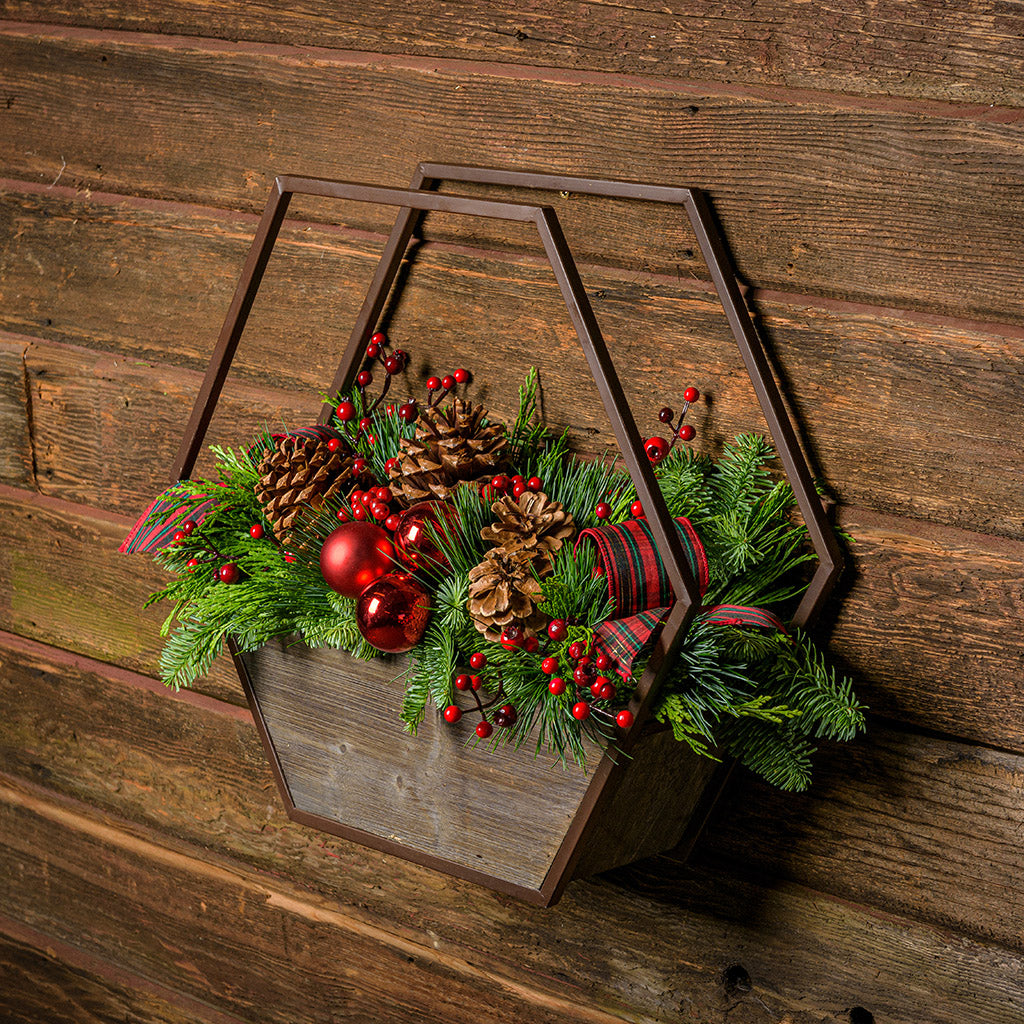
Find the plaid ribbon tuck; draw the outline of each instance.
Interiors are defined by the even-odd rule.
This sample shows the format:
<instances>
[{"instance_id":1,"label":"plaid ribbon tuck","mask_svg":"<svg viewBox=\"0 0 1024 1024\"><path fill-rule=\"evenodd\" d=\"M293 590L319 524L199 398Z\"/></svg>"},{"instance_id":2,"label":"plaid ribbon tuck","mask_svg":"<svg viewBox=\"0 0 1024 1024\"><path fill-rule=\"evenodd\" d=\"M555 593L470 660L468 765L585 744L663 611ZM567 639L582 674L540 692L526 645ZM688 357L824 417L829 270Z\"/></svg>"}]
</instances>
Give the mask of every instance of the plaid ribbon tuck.
<instances>
[{"instance_id":1,"label":"plaid ribbon tuck","mask_svg":"<svg viewBox=\"0 0 1024 1024\"><path fill-rule=\"evenodd\" d=\"M657 550L647 519L631 519L618 524L583 530L577 541L577 547L586 540L597 544L599 565L607 577L609 596L615 607L614 616L595 630L594 651L608 656L615 671L625 679L631 675L633 662L666 618L674 598L665 566ZM700 610L699 619L713 624L750 626L786 632L784 625L775 615L764 609L735 605L717 605ZM702 596L706 593L709 577L707 555L696 531L687 518L679 517L676 523L683 549Z\"/></svg>"}]
</instances>

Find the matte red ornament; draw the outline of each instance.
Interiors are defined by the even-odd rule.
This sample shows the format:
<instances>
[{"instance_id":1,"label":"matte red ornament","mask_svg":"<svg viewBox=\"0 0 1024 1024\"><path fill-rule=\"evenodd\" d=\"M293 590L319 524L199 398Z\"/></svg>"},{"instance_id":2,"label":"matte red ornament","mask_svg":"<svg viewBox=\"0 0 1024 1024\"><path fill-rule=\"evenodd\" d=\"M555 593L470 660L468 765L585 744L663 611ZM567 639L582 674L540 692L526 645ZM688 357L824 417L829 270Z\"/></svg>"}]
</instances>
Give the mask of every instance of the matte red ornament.
<instances>
[{"instance_id":1,"label":"matte red ornament","mask_svg":"<svg viewBox=\"0 0 1024 1024\"><path fill-rule=\"evenodd\" d=\"M326 539L320 553L320 568L324 579L331 588L342 595L355 598L359 597L368 585L395 569L395 549L386 532L377 525L363 521L367 514L361 506L353 509L354 521L338 526Z\"/></svg>"},{"instance_id":2,"label":"matte red ornament","mask_svg":"<svg viewBox=\"0 0 1024 1024\"><path fill-rule=\"evenodd\" d=\"M430 611L429 596L411 575L404 573L393 573L382 576L367 586L359 596L356 608L357 625L362 635L372 646L387 653L401 653L409 650L422 638L428 623Z\"/></svg>"},{"instance_id":3,"label":"matte red ornament","mask_svg":"<svg viewBox=\"0 0 1024 1024\"><path fill-rule=\"evenodd\" d=\"M444 537L459 517L453 504L437 501L423 501L412 506L402 514L393 535L400 555L411 567L439 569L444 572L451 572L450 564L434 540L436 536Z\"/></svg>"}]
</instances>

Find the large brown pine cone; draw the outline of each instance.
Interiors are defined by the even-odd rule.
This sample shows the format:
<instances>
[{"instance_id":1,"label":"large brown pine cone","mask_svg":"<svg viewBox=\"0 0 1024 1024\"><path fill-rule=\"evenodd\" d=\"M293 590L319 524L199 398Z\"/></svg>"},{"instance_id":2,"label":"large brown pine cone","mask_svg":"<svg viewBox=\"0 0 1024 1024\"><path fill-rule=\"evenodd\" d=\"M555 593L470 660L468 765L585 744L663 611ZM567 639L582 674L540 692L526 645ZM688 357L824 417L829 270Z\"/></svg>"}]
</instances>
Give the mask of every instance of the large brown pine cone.
<instances>
[{"instance_id":1,"label":"large brown pine cone","mask_svg":"<svg viewBox=\"0 0 1024 1024\"><path fill-rule=\"evenodd\" d=\"M277 439L273 447L265 453L258 467L259 481L255 487L256 496L278 539L285 544L293 540L292 531L303 514L319 508L329 499L346 495L361 480L353 465L355 454L347 443L339 437L342 445L332 452L328 447L328 438L308 437L288 435Z\"/></svg>"},{"instance_id":2,"label":"large brown pine cone","mask_svg":"<svg viewBox=\"0 0 1024 1024\"><path fill-rule=\"evenodd\" d=\"M476 627L488 640L499 641L504 627L513 624L521 626L528 633L534 633L546 623L547 618L535 608L542 591L534 570L539 574L550 571L550 562L544 557L521 550L508 551L500 548L491 548L482 562L469 571L468 609Z\"/></svg>"},{"instance_id":3,"label":"large brown pine cone","mask_svg":"<svg viewBox=\"0 0 1024 1024\"><path fill-rule=\"evenodd\" d=\"M492 510L498 521L481 529L481 539L506 550L523 550L547 556L554 554L574 532L574 521L559 502L554 501L542 492L525 491L517 498L507 494L493 503Z\"/></svg>"},{"instance_id":4,"label":"large brown pine cone","mask_svg":"<svg viewBox=\"0 0 1024 1024\"><path fill-rule=\"evenodd\" d=\"M397 462L389 471L391 489L409 505L433 498L446 500L460 483L466 481L487 481L505 468L508 443L503 426L483 423L486 413L484 408L456 398L444 408L426 409L420 414L414 439L402 439Z\"/></svg>"}]
</instances>

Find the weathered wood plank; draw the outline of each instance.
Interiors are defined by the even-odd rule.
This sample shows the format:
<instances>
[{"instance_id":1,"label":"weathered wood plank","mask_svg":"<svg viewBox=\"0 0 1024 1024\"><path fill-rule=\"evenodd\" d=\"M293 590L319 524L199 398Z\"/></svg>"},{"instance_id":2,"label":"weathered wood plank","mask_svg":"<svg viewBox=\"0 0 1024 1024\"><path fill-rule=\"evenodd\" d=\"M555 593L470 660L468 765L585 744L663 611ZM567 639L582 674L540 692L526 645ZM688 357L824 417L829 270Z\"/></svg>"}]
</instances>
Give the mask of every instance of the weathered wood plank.
<instances>
[{"instance_id":1,"label":"weathered wood plank","mask_svg":"<svg viewBox=\"0 0 1024 1024\"><path fill-rule=\"evenodd\" d=\"M289 168L313 175L406 184L417 159L508 165L635 179L640 158L644 179L708 187L742 274L756 285L997 320L1017 321L1024 218L1020 128L1014 117L972 121L933 115L841 108L822 98L801 102L678 90L670 83L562 82L487 74L388 63L344 53L282 54L274 48L128 35L112 37L8 26L0 41L11 103L2 111L7 137L0 173L50 185L63 168L62 184L253 209L262 207L273 175ZM581 239L580 255L691 277L704 273L676 209L639 214L613 203L576 200L568 201L570 234ZM382 228L391 212L360 209L345 214L355 226ZM502 235L475 221L468 237L525 241L527 234Z\"/></svg>"},{"instance_id":2,"label":"weathered wood plank","mask_svg":"<svg viewBox=\"0 0 1024 1024\"><path fill-rule=\"evenodd\" d=\"M138 31L160 32L438 57L735 83L1022 106L1019 71L1023 56L1024 18L1018 3L974 3L968 8L942 0L920 0L910 8L899 0L816 9L812 19L801 6L777 0L752 6L742 0L709 5L681 0L666 4L646 2L614 3L596 0L572 3L447 0L425 7L389 0L370 6L345 0L322 3L293 3L257 13L241 0L113 2L98 6L19 0L6 0L3 13L9 18Z\"/></svg>"},{"instance_id":3,"label":"weathered wood plank","mask_svg":"<svg viewBox=\"0 0 1024 1024\"><path fill-rule=\"evenodd\" d=\"M84 954L74 947L0 917L0 1014L7 1024L54 1024L58 1022L81 1024L242 1024L240 1018L215 1011L193 999L176 1000L173 992L96 957Z\"/></svg>"},{"instance_id":4,"label":"weathered wood plank","mask_svg":"<svg viewBox=\"0 0 1024 1024\"><path fill-rule=\"evenodd\" d=\"M168 609L141 607L147 595L163 586L166 576L148 558L118 555L117 548L131 524L120 518L0 486L0 628L151 675L159 675L160 625ZM236 703L245 703L235 671L226 656L219 659L207 680L197 688Z\"/></svg>"},{"instance_id":5,"label":"weathered wood plank","mask_svg":"<svg viewBox=\"0 0 1024 1024\"><path fill-rule=\"evenodd\" d=\"M9 193L0 210L0 229L14 236L0 278L0 325L43 338L102 348L96 356L39 345L29 353L40 485L48 493L132 513L161 483L199 379L169 370L168 362L190 370L205 368L254 225L244 218ZM1024 412L1018 399L1024 364L1024 338L855 312L762 300L756 311L818 470L843 502L1018 538L1024 535ZM477 390L498 417L514 415L515 385L531 364L541 370L546 413L554 426L569 425L592 451L611 442L609 428L548 269L531 261L429 246L418 255L390 325L416 358L408 387L422 394L425 373L463 362L477 373ZM710 399L697 408L698 444L713 452L736 431L764 427L717 302L663 278L589 267L583 270L642 430L654 429L657 408L693 382ZM317 392L330 380L366 286L379 242L301 225L287 232L240 348L226 398L240 432L231 437L224 411L219 439L237 444L274 413L272 397L236 389L235 380ZM279 399L285 413L300 403L288 394ZM95 276L113 263L120 269L113 278ZM247 423L242 415L246 401L254 406Z\"/></svg>"},{"instance_id":6,"label":"weathered wood plank","mask_svg":"<svg viewBox=\"0 0 1024 1024\"><path fill-rule=\"evenodd\" d=\"M0 336L0 480L20 487L33 487L33 457L30 433L30 413L27 395L24 356L28 341L9 341Z\"/></svg>"},{"instance_id":7,"label":"weathered wood plank","mask_svg":"<svg viewBox=\"0 0 1024 1024\"><path fill-rule=\"evenodd\" d=\"M1024 951L1019 922L1024 911L1024 895L1007 881L1020 873L1022 853L1017 837L1024 776L1021 756L946 740L910 735L874 722L865 738L853 745L820 751L815 784L805 796L782 795L738 772L694 853L694 863L710 870L728 861L731 873L763 882L784 878L862 904ZM387 894L371 901L376 914L399 921L404 915L438 929L439 889L459 884L286 821L252 725L241 719L178 701L113 676L107 666L70 663L63 653L16 641L0 644L0 697L7 711L0 725L0 769L186 841L202 844L271 872L284 873L346 904L360 901L360 890L381 885ZM670 857L614 876L618 879L687 878ZM480 889L464 887L465 935L472 935L487 901ZM565 900L579 899L587 887L573 883ZM541 958L534 967L543 974L552 968ZM674 899L667 880L663 899Z\"/></svg>"},{"instance_id":8,"label":"weathered wood plank","mask_svg":"<svg viewBox=\"0 0 1024 1024\"><path fill-rule=\"evenodd\" d=\"M967 1014L981 1024L1009 1024L1019 1013L1024 981L1021 961L1003 951L786 884L768 892L715 873L675 885L674 899L657 896L658 878L646 878L648 895L604 883L582 885L555 911L535 911L490 899L487 929L516 935L504 957L477 940L471 950L411 921L415 940L375 924L363 910L336 905L289 882L261 875L199 849L156 842L146 831L125 832L77 807L53 803L31 791L5 784L0 791L0 889L11 914L60 936L74 935L99 956L114 948L125 965L252 1020L478 1020L482 1003L493 1021L549 1021L678 1020L681 1013L716 1024L763 1020L765 1013L798 1024L829 1021L859 1005L889 1022L957 1022ZM535 987L503 974L504 959L527 949L548 958L557 944L556 977L534 976ZM624 1002L585 982L591 961L598 960L628 995ZM455 922L462 907L449 908ZM301 981L316 976L316 987Z\"/></svg>"}]
</instances>

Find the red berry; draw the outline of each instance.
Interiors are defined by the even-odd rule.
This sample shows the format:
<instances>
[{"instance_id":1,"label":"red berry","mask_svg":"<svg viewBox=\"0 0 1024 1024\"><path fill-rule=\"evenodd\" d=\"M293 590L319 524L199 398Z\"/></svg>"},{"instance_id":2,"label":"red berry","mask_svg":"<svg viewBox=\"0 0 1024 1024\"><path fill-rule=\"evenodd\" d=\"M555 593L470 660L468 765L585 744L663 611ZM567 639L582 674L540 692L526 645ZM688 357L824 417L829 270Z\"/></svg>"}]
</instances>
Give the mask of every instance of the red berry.
<instances>
[{"instance_id":1,"label":"red berry","mask_svg":"<svg viewBox=\"0 0 1024 1024\"><path fill-rule=\"evenodd\" d=\"M493 719L495 724L502 728L508 728L512 726L516 723L518 716L517 712L514 706L510 704L506 704L493 713Z\"/></svg>"},{"instance_id":2,"label":"red berry","mask_svg":"<svg viewBox=\"0 0 1024 1024\"><path fill-rule=\"evenodd\" d=\"M190 558L186 563L186 568L192 573L199 564L199 560L195 558Z\"/></svg>"},{"instance_id":3,"label":"red berry","mask_svg":"<svg viewBox=\"0 0 1024 1024\"><path fill-rule=\"evenodd\" d=\"M661 423L670 423L674 417L674 411L669 407L664 407L659 411L658 418Z\"/></svg>"},{"instance_id":4,"label":"red berry","mask_svg":"<svg viewBox=\"0 0 1024 1024\"><path fill-rule=\"evenodd\" d=\"M693 439L696 433L694 427L688 424L683 424L679 429L678 436L682 441L687 442Z\"/></svg>"},{"instance_id":5,"label":"red berry","mask_svg":"<svg viewBox=\"0 0 1024 1024\"><path fill-rule=\"evenodd\" d=\"M383 502L390 502L393 497L392 491L387 486L377 486L374 490L377 499Z\"/></svg>"},{"instance_id":6,"label":"red berry","mask_svg":"<svg viewBox=\"0 0 1024 1024\"><path fill-rule=\"evenodd\" d=\"M630 509L631 515L636 518L640 518L644 516L644 509L641 501L637 500L631 504Z\"/></svg>"},{"instance_id":7,"label":"red berry","mask_svg":"<svg viewBox=\"0 0 1024 1024\"><path fill-rule=\"evenodd\" d=\"M415 421L418 416L418 409L415 402L409 401L401 405L398 410L399 417L405 421L410 423Z\"/></svg>"},{"instance_id":8,"label":"red berry","mask_svg":"<svg viewBox=\"0 0 1024 1024\"><path fill-rule=\"evenodd\" d=\"M590 684L590 692L594 698L598 698L603 685L599 680L600 676Z\"/></svg>"},{"instance_id":9,"label":"red berry","mask_svg":"<svg viewBox=\"0 0 1024 1024\"><path fill-rule=\"evenodd\" d=\"M341 441L337 438L330 438L327 443L327 447L329 451L334 452L338 451L341 446Z\"/></svg>"},{"instance_id":10,"label":"red berry","mask_svg":"<svg viewBox=\"0 0 1024 1024\"><path fill-rule=\"evenodd\" d=\"M533 476L526 483L526 488L533 492L538 492L542 490L542 482L539 477Z\"/></svg>"},{"instance_id":11,"label":"red berry","mask_svg":"<svg viewBox=\"0 0 1024 1024\"><path fill-rule=\"evenodd\" d=\"M656 463L662 460L669 452L669 442L659 436L655 436L648 439L645 443L645 451L649 459L652 463Z\"/></svg>"},{"instance_id":12,"label":"red berry","mask_svg":"<svg viewBox=\"0 0 1024 1024\"><path fill-rule=\"evenodd\" d=\"M366 509L361 503L352 508L352 518L359 521L367 520L368 516Z\"/></svg>"},{"instance_id":13,"label":"red berry","mask_svg":"<svg viewBox=\"0 0 1024 1024\"><path fill-rule=\"evenodd\" d=\"M468 382L470 375L466 369L462 368L459 368L454 371L453 376L457 384L464 384Z\"/></svg>"},{"instance_id":14,"label":"red berry","mask_svg":"<svg viewBox=\"0 0 1024 1024\"><path fill-rule=\"evenodd\" d=\"M584 656L586 652L585 645L580 641L575 641L568 647L568 655L572 660L577 661Z\"/></svg>"},{"instance_id":15,"label":"red berry","mask_svg":"<svg viewBox=\"0 0 1024 1024\"><path fill-rule=\"evenodd\" d=\"M488 721L484 720L477 724L475 732L479 738L485 739L491 736L493 729L492 725Z\"/></svg>"},{"instance_id":16,"label":"red berry","mask_svg":"<svg viewBox=\"0 0 1024 1024\"><path fill-rule=\"evenodd\" d=\"M616 723L620 728L627 729L633 725L634 719L633 713L629 709L624 709L616 715Z\"/></svg>"},{"instance_id":17,"label":"red berry","mask_svg":"<svg viewBox=\"0 0 1024 1024\"><path fill-rule=\"evenodd\" d=\"M402 360L393 354L385 358L384 363L385 371L390 375L398 374L403 368Z\"/></svg>"},{"instance_id":18,"label":"red berry","mask_svg":"<svg viewBox=\"0 0 1024 1024\"><path fill-rule=\"evenodd\" d=\"M558 671L559 666L557 658L551 657L546 657L541 663L541 669L544 674L551 675Z\"/></svg>"},{"instance_id":19,"label":"red berry","mask_svg":"<svg viewBox=\"0 0 1024 1024\"><path fill-rule=\"evenodd\" d=\"M513 485L518 484L523 484L525 487L525 482L524 478L520 475L515 475L511 478L511 482Z\"/></svg>"},{"instance_id":20,"label":"red berry","mask_svg":"<svg viewBox=\"0 0 1024 1024\"><path fill-rule=\"evenodd\" d=\"M360 475L365 471L366 466L366 462L364 458L359 456L354 458L352 464L352 469L355 474Z\"/></svg>"},{"instance_id":21,"label":"red berry","mask_svg":"<svg viewBox=\"0 0 1024 1024\"><path fill-rule=\"evenodd\" d=\"M396 513L392 513L386 517L384 524L387 529L392 532L397 529L398 526L401 519L400 515Z\"/></svg>"},{"instance_id":22,"label":"red berry","mask_svg":"<svg viewBox=\"0 0 1024 1024\"><path fill-rule=\"evenodd\" d=\"M606 680L602 686L601 686L597 695L601 700L614 700L617 694L616 688L614 684Z\"/></svg>"},{"instance_id":23,"label":"red berry","mask_svg":"<svg viewBox=\"0 0 1024 1024\"><path fill-rule=\"evenodd\" d=\"M443 714L446 721L451 724L457 723L462 718L462 711L457 705L450 705L445 708Z\"/></svg>"},{"instance_id":24,"label":"red berry","mask_svg":"<svg viewBox=\"0 0 1024 1024\"><path fill-rule=\"evenodd\" d=\"M362 505L366 507L370 506L374 499L372 491L368 490L364 492L359 492L359 500Z\"/></svg>"},{"instance_id":25,"label":"red berry","mask_svg":"<svg viewBox=\"0 0 1024 1024\"><path fill-rule=\"evenodd\" d=\"M524 641L524 649L529 653L535 653L539 648L539 639L535 636L527 636Z\"/></svg>"},{"instance_id":26,"label":"red berry","mask_svg":"<svg viewBox=\"0 0 1024 1024\"><path fill-rule=\"evenodd\" d=\"M428 390L433 391L439 390L442 385L441 379L435 376L431 376L426 383Z\"/></svg>"},{"instance_id":27,"label":"red berry","mask_svg":"<svg viewBox=\"0 0 1024 1024\"><path fill-rule=\"evenodd\" d=\"M389 474L399 466L399 461L397 457L391 457L385 464L385 471L389 473ZM357 473L362 471L355 469L355 460L353 463L353 468Z\"/></svg>"},{"instance_id":28,"label":"red berry","mask_svg":"<svg viewBox=\"0 0 1024 1024\"><path fill-rule=\"evenodd\" d=\"M257 540L262 538L264 535L264 528L260 523L256 523L251 526L249 531L252 538Z\"/></svg>"},{"instance_id":29,"label":"red berry","mask_svg":"<svg viewBox=\"0 0 1024 1024\"><path fill-rule=\"evenodd\" d=\"M286 563L294 563L296 560L295 556L290 552L285 551L284 555L284 559Z\"/></svg>"},{"instance_id":30,"label":"red berry","mask_svg":"<svg viewBox=\"0 0 1024 1024\"><path fill-rule=\"evenodd\" d=\"M512 649L520 646L523 641L523 632L521 627L517 625L511 625L504 628L501 634L500 643L507 649Z\"/></svg>"},{"instance_id":31,"label":"red berry","mask_svg":"<svg viewBox=\"0 0 1024 1024\"><path fill-rule=\"evenodd\" d=\"M611 514L612 510L610 505L606 502L599 502L596 506L594 511L597 518L602 519L608 518Z\"/></svg>"},{"instance_id":32,"label":"red berry","mask_svg":"<svg viewBox=\"0 0 1024 1024\"><path fill-rule=\"evenodd\" d=\"M389 416L394 416L395 412L395 404L389 403L386 407L386 411Z\"/></svg>"},{"instance_id":33,"label":"red berry","mask_svg":"<svg viewBox=\"0 0 1024 1024\"><path fill-rule=\"evenodd\" d=\"M188 519L181 523L181 531L187 536L191 536L197 527L197 523L190 519Z\"/></svg>"},{"instance_id":34,"label":"red berry","mask_svg":"<svg viewBox=\"0 0 1024 1024\"><path fill-rule=\"evenodd\" d=\"M375 343L371 342L367 345L366 352L366 356L371 359L375 359L380 353L380 345Z\"/></svg>"},{"instance_id":35,"label":"red berry","mask_svg":"<svg viewBox=\"0 0 1024 1024\"><path fill-rule=\"evenodd\" d=\"M373 378L370 372L364 370L359 373L356 379L357 385L361 388L367 388L372 382Z\"/></svg>"},{"instance_id":36,"label":"red berry","mask_svg":"<svg viewBox=\"0 0 1024 1024\"><path fill-rule=\"evenodd\" d=\"M469 663L472 668L478 671L483 669L487 664L487 658L482 652L475 652L470 656Z\"/></svg>"},{"instance_id":37,"label":"red berry","mask_svg":"<svg viewBox=\"0 0 1024 1024\"><path fill-rule=\"evenodd\" d=\"M177 544L181 543L186 540L187 536L183 530L179 529L174 532L172 539L173 543Z\"/></svg>"},{"instance_id":38,"label":"red berry","mask_svg":"<svg viewBox=\"0 0 1024 1024\"><path fill-rule=\"evenodd\" d=\"M493 478L490 485L496 490L502 492L508 489L509 481L507 477L503 475L498 475Z\"/></svg>"},{"instance_id":39,"label":"red berry","mask_svg":"<svg viewBox=\"0 0 1024 1024\"><path fill-rule=\"evenodd\" d=\"M239 576L239 570L237 565L233 563L226 563L219 568L217 573L218 577L222 582L230 584L235 582Z\"/></svg>"},{"instance_id":40,"label":"red berry","mask_svg":"<svg viewBox=\"0 0 1024 1024\"><path fill-rule=\"evenodd\" d=\"M577 686L585 686L589 685L594 675L593 669L587 664L582 663L577 665L573 672L573 679Z\"/></svg>"},{"instance_id":41,"label":"red berry","mask_svg":"<svg viewBox=\"0 0 1024 1024\"><path fill-rule=\"evenodd\" d=\"M566 684L564 679L560 677L553 677L550 681L548 687L550 691L553 695L560 695L566 690Z\"/></svg>"},{"instance_id":42,"label":"red berry","mask_svg":"<svg viewBox=\"0 0 1024 1024\"><path fill-rule=\"evenodd\" d=\"M580 721L584 720L590 715L591 709L590 704L584 701L580 701L573 706L572 713L575 718Z\"/></svg>"},{"instance_id":43,"label":"red berry","mask_svg":"<svg viewBox=\"0 0 1024 1024\"><path fill-rule=\"evenodd\" d=\"M350 401L345 400L341 402L337 407L336 412L337 418L344 422L348 422L355 418L356 412L354 404Z\"/></svg>"},{"instance_id":44,"label":"red berry","mask_svg":"<svg viewBox=\"0 0 1024 1024\"><path fill-rule=\"evenodd\" d=\"M370 344L384 345L387 339L385 333L378 331L373 334L370 339Z\"/></svg>"},{"instance_id":45,"label":"red berry","mask_svg":"<svg viewBox=\"0 0 1024 1024\"><path fill-rule=\"evenodd\" d=\"M471 680L469 674L461 674L455 677L454 684L456 688L463 691L469 689L471 685Z\"/></svg>"},{"instance_id":46,"label":"red berry","mask_svg":"<svg viewBox=\"0 0 1024 1024\"><path fill-rule=\"evenodd\" d=\"M345 522L349 521L349 515L344 508L338 510L337 515L337 519L341 522Z\"/></svg>"},{"instance_id":47,"label":"red berry","mask_svg":"<svg viewBox=\"0 0 1024 1024\"><path fill-rule=\"evenodd\" d=\"M561 619L553 619L549 624L548 629L548 633L551 639L557 641L564 639L567 629L565 620Z\"/></svg>"},{"instance_id":48,"label":"red berry","mask_svg":"<svg viewBox=\"0 0 1024 1024\"><path fill-rule=\"evenodd\" d=\"M371 418L365 417L360 420L358 425L360 430L365 431L369 431L372 425Z\"/></svg>"},{"instance_id":49,"label":"red berry","mask_svg":"<svg viewBox=\"0 0 1024 1024\"><path fill-rule=\"evenodd\" d=\"M512 491L513 497L517 499L527 490L526 484L520 481L513 484Z\"/></svg>"},{"instance_id":50,"label":"red berry","mask_svg":"<svg viewBox=\"0 0 1024 1024\"><path fill-rule=\"evenodd\" d=\"M610 659L607 654L601 653L595 658L595 667L600 671L606 670L610 664Z\"/></svg>"},{"instance_id":51,"label":"red berry","mask_svg":"<svg viewBox=\"0 0 1024 1024\"><path fill-rule=\"evenodd\" d=\"M390 514L390 510L387 504L374 501L369 507L372 514L376 519L384 519Z\"/></svg>"},{"instance_id":52,"label":"red berry","mask_svg":"<svg viewBox=\"0 0 1024 1024\"><path fill-rule=\"evenodd\" d=\"M449 375L445 375L442 379L441 384L446 391L450 391L455 385L455 380L453 376Z\"/></svg>"},{"instance_id":53,"label":"red berry","mask_svg":"<svg viewBox=\"0 0 1024 1024\"><path fill-rule=\"evenodd\" d=\"M481 680L479 676L474 674L470 676L470 685L475 692L481 688Z\"/></svg>"},{"instance_id":54,"label":"red berry","mask_svg":"<svg viewBox=\"0 0 1024 1024\"><path fill-rule=\"evenodd\" d=\"M700 398L700 393L698 389L694 387L688 387L683 394L684 401L688 403L696 402Z\"/></svg>"}]
</instances>

